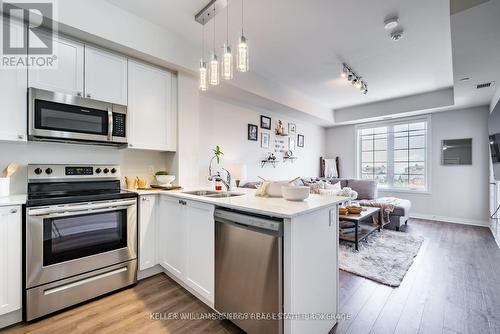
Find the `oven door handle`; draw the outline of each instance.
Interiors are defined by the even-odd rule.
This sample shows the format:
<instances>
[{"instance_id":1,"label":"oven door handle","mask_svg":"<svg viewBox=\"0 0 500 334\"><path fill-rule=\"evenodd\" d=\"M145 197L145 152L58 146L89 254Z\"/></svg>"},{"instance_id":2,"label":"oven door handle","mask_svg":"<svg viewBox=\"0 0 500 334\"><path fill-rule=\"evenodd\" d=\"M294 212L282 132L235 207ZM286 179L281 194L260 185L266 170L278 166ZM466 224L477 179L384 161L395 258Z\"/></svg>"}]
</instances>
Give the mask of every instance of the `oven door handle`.
<instances>
[{"instance_id":1,"label":"oven door handle","mask_svg":"<svg viewBox=\"0 0 500 334\"><path fill-rule=\"evenodd\" d=\"M133 200L122 201L116 202L82 205L68 206L56 207L51 208L29 209L27 213L29 217L30 216L44 216L56 214L71 214L73 215L81 213L99 212L106 211L111 211L123 209L127 208L131 206L136 205L136 199Z\"/></svg>"},{"instance_id":2,"label":"oven door handle","mask_svg":"<svg viewBox=\"0 0 500 334\"><path fill-rule=\"evenodd\" d=\"M112 212L116 211L130 208L130 206L116 206L118 207L114 207L105 209L96 209L77 211L67 211L63 212L51 213L35 215L33 216L39 217L43 219L58 218L68 216L73 216L99 213Z\"/></svg>"}]
</instances>

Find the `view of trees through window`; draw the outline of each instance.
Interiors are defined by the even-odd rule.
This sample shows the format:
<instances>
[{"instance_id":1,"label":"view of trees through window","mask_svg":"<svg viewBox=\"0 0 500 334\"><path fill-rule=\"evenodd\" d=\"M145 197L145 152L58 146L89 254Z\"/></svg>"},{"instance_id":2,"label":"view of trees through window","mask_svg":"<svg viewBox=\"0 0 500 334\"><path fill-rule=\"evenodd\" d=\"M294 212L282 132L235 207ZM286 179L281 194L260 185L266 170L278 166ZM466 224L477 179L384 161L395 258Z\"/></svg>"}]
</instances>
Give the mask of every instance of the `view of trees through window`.
<instances>
[{"instance_id":1,"label":"view of trees through window","mask_svg":"<svg viewBox=\"0 0 500 334\"><path fill-rule=\"evenodd\" d=\"M360 177L364 179L372 179L377 180L379 186L391 188L406 188L424 190L427 188L427 175L426 170L427 148L427 120L416 120L410 122L400 123L387 123L370 127L359 128L358 131L360 157L359 164Z\"/></svg>"}]
</instances>

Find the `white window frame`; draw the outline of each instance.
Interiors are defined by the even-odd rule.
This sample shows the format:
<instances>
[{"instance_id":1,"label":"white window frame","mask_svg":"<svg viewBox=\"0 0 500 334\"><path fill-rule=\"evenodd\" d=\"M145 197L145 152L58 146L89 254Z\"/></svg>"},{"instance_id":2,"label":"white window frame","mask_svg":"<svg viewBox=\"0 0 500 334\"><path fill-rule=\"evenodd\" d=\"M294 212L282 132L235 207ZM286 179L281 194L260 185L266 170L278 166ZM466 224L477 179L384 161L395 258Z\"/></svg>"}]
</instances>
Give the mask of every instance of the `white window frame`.
<instances>
[{"instance_id":1,"label":"white window frame","mask_svg":"<svg viewBox=\"0 0 500 334\"><path fill-rule=\"evenodd\" d=\"M408 117L386 121L373 122L361 124L355 126L356 146L356 176L361 179L361 149L359 131L365 129L370 128L387 126L391 125L392 126L400 124L405 124L411 122L423 121L427 122L426 146L425 169L426 188L408 188L384 186L378 186L378 192L395 192L410 193L431 194L432 176L432 172L431 168L432 164L432 134L431 115ZM393 149L390 145L392 144L388 140L387 155L388 157L393 154Z\"/></svg>"}]
</instances>

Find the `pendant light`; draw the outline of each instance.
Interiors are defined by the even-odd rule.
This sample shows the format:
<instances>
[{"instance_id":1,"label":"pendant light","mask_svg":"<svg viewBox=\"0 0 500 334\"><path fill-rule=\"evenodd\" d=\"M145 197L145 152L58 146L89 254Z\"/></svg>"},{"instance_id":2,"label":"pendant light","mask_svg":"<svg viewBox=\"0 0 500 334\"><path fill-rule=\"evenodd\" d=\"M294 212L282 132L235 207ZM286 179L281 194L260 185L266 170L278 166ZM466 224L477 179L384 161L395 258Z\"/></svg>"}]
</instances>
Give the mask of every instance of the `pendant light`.
<instances>
[{"instance_id":1,"label":"pendant light","mask_svg":"<svg viewBox=\"0 0 500 334\"><path fill-rule=\"evenodd\" d=\"M204 59L204 26L205 28L204 23L202 26L202 53L200 61L199 74L199 89L202 91L206 91L208 87L207 86L207 65Z\"/></svg>"},{"instance_id":2,"label":"pendant light","mask_svg":"<svg viewBox=\"0 0 500 334\"><path fill-rule=\"evenodd\" d=\"M216 33L215 24L216 16L215 18L216 11L214 5L213 28L214 26L213 41L213 51L210 62L210 84L216 87L219 83L219 64L216 53L215 47Z\"/></svg>"},{"instance_id":3,"label":"pendant light","mask_svg":"<svg viewBox=\"0 0 500 334\"><path fill-rule=\"evenodd\" d=\"M233 77L233 59L230 46L229 43L229 0L227 3L226 12L227 16L226 21L226 40L224 44L223 58L222 63L222 75L223 79L227 80L231 80Z\"/></svg>"},{"instance_id":4,"label":"pendant light","mask_svg":"<svg viewBox=\"0 0 500 334\"><path fill-rule=\"evenodd\" d=\"M237 55L237 67L238 71L243 72L247 72L249 69L249 53L247 41L246 37L244 36L243 25L243 1L245 0L242 0L241 9L241 17L242 21L241 26L241 34L239 38L239 41Z\"/></svg>"}]
</instances>

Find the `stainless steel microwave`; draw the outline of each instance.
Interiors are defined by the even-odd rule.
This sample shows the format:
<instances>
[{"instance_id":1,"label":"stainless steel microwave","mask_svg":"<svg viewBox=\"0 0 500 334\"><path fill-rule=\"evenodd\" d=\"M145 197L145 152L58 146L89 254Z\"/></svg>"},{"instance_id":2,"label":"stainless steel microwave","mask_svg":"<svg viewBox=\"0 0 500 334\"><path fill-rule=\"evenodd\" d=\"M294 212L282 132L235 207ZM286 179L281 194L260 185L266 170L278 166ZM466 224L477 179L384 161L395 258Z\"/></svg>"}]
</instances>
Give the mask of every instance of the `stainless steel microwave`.
<instances>
[{"instance_id":1,"label":"stainless steel microwave","mask_svg":"<svg viewBox=\"0 0 500 334\"><path fill-rule=\"evenodd\" d=\"M54 141L121 146L127 144L127 107L125 106L90 99L76 96L33 88L29 88L28 93L28 139L34 141Z\"/></svg>"}]
</instances>

